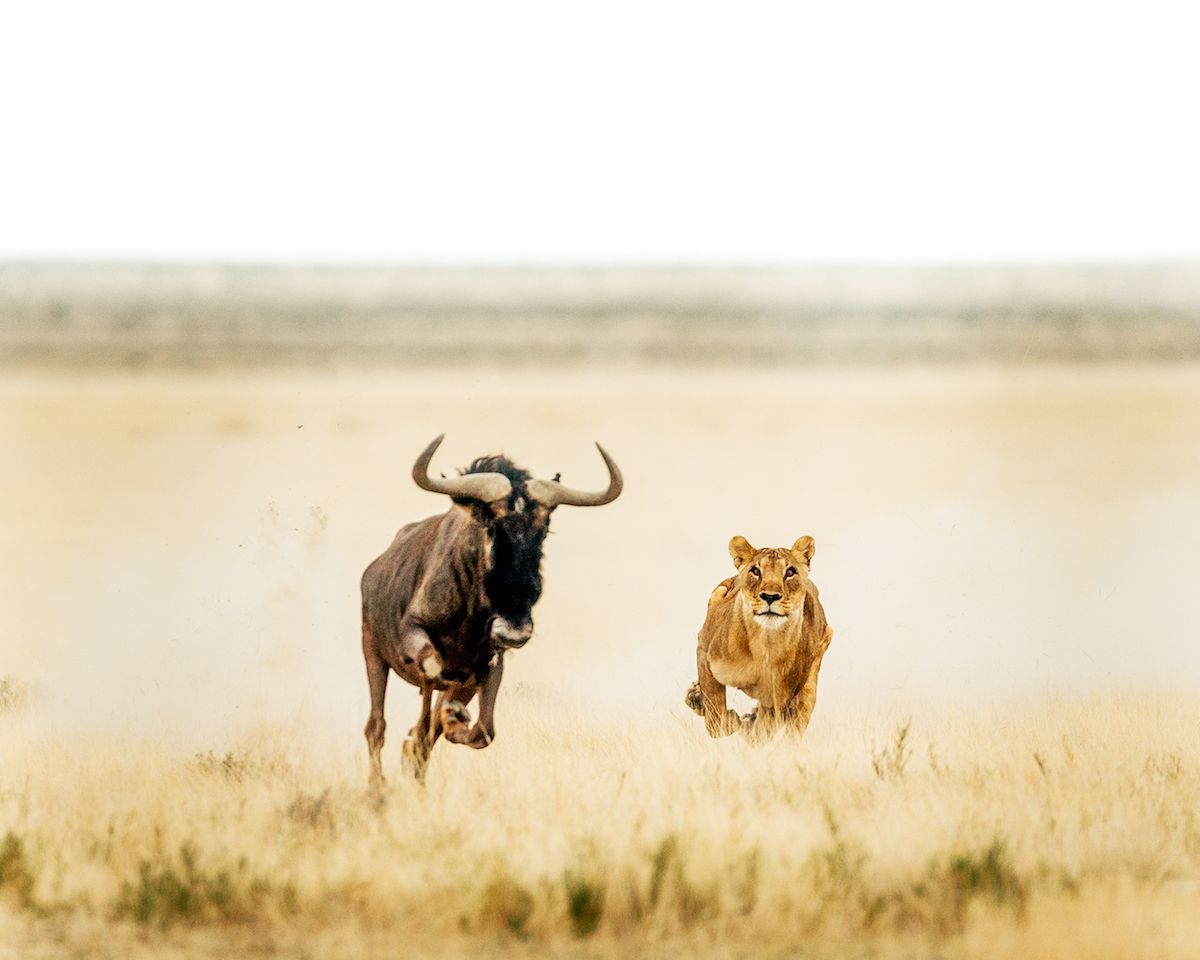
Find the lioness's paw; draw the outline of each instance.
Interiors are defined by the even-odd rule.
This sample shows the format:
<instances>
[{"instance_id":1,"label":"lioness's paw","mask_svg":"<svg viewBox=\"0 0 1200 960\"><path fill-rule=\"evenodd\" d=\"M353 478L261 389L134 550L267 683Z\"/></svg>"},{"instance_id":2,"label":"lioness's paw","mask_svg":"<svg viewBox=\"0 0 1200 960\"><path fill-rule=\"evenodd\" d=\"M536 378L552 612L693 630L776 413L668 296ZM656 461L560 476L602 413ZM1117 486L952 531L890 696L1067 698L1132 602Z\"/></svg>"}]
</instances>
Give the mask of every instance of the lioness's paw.
<instances>
[{"instance_id":1,"label":"lioness's paw","mask_svg":"<svg viewBox=\"0 0 1200 960\"><path fill-rule=\"evenodd\" d=\"M706 729L710 737L717 738L726 737L738 731L741 720L735 711L726 708L722 717L711 714L705 714Z\"/></svg>"},{"instance_id":2,"label":"lioness's paw","mask_svg":"<svg viewBox=\"0 0 1200 960\"><path fill-rule=\"evenodd\" d=\"M698 681L692 683L686 691L684 701L685 705L701 716L704 712L703 697Z\"/></svg>"}]
</instances>

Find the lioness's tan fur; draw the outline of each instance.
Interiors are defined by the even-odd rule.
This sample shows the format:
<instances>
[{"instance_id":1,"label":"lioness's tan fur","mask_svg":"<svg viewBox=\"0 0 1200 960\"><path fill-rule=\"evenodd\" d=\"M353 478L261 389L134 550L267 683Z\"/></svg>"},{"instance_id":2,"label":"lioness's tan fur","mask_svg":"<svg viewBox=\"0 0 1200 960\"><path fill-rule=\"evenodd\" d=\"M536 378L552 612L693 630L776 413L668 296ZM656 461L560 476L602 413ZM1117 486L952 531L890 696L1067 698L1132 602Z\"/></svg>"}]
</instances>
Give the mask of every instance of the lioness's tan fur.
<instances>
[{"instance_id":1,"label":"lioness's tan fur","mask_svg":"<svg viewBox=\"0 0 1200 960\"><path fill-rule=\"evenodd\" d=\"M818 672L832 635L809 570L815 547L812 537L801 537L789 548L755 549L740 535L730 541L729 550L738 574L720 583L710 596L705 620L698 636L697 657L698 679L689 689L685 702L704 718L708 733L714 737L725 736L740 728L754 736L769 736L782 726L799 736L806 730L815 706ZM726 688L738 688L758 702L756 713L743 720L727 707Z\"/></svg>"}]
</instances>

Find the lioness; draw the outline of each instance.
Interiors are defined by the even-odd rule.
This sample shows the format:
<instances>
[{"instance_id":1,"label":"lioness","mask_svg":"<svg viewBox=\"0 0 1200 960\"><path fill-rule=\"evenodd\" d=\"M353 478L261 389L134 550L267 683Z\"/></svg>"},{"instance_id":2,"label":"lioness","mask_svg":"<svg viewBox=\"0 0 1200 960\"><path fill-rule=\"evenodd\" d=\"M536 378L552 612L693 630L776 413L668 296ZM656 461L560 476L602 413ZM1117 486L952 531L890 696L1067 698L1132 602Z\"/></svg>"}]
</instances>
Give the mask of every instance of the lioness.
<instances>
[{"instance_id":1,"label":"lioness","mask_svg":"<svg viewBox=\"0 0 1200 960\"><path fill-rule=\"evenodd\" d=\"M729 551L739 573L718 585L708 600L707 615L698 636L697 657L698 679L688 690L684 702L703 718L711 737L727 736L740 728L753 738L768 737L782 726L800 736L807 728L815 705L818 671L832 635L815 587L808 575L815 548L813 537L803 536L789 548L756 549L739 535L729 542ZM727 707L725 690L732 685L757 701L757 711L743 719Z\"/></svg>"}]
</instances>

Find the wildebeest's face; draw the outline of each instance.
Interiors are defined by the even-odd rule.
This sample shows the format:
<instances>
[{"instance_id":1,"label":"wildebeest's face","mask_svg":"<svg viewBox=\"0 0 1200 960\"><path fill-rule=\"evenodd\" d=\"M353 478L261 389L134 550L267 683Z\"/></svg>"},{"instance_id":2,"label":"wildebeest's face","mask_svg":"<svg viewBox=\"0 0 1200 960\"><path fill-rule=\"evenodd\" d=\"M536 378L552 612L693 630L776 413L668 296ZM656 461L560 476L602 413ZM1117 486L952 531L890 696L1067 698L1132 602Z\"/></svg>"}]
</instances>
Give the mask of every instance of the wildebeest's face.
<instances>
[{"instance_id":1,"label":"wildebeest's face","mask_svg":"<svg viewBox=\"0 0 1200 960\"><path fill-rule=\"evenodd\" d=\"M616 500L623 488L623 479L615 462L598 443L597 448L607 467L610 479L606 488L598 491L575 490L562 484L558 475L549 480L534 477L504 456L477 457L458 477L434 479L429 473L430 462L443 437L434 438L413 465L413 479L422 489L449 495L457 505L468 510L477 522L487 528L491 545L488 568L483 582L484 599L494 614L490 627L490 640L503 647L519 647L528 641L533 629L531 611L540 596L542 587L540 568L542 548L553 510L558 506L601 506Z\"/></svg>"},{"instance_id":2,"label":"wildebeest's face","mask_svg":"<svg viewBox=\"0 0 1200 960\"><path fill-rule=\"evenodd\" d=\"M491 505L483 521L489 530L492 542L491 563L484 582L484 588L489 604L496 614L491 629L492 639L504 647L521 647L527 642L533 631L532 609L541 595L542 585L540 566L544 541L548 532L551 509L531 500L515 485L513 495L505 502Z\"/></svg>"},{"instance_id":3,"label":"wildebeest's face","mask_svg":"<svg viewBox=\"0 0 1200 960\"><path fill-rule=\"evenodd\" d=\"M482 474L504 476L511 486L506 496L487 502L476 501L459 502L470 509L476 520L487 529L491 545L488 569L483 582L484 599L494 614L489 630L492 642L508 649L524 646L533 632L532 608L541 595L542 584L540 567L544 540L549 530L550 516L554 508L535 500L525 487L532 475L505 457L491 456L477 459L461 473L465 477Z\"/></svg>"}]
</instances>

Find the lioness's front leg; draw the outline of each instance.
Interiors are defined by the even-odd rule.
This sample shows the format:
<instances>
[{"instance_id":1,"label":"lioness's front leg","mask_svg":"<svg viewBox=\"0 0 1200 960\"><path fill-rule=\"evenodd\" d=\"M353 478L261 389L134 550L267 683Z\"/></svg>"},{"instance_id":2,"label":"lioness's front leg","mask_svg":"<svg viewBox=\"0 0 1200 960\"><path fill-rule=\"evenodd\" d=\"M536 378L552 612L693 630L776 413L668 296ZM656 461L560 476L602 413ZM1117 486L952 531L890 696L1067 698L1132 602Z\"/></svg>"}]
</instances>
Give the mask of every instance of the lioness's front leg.
<instances>
[{"instance_id":1,"label":"lioness's front leg","mask_svg":"<svg viewBox=\"0 0 1200 960\"><path fill-rule=\"evenodd\" d=\"M704 717L706 729L709 735L714 738L727 736L735 732L741 724L738 715L727 707L726 688L713 675L709 667L706 650L698 644L697 651L698 682L688 691L685 702Z\"/></svg>"},{"instance_id":2,"label":"lioness's front leg","mask_svg":"<svg viewBox=\"0 0 1200 960\"><path fill-rule=\"evenodd\" d=\"M800 738L805 733L815 707L819 671L825 650L828 648L832 633L827 628L823 643L813 660L806 675L804 684L788 704L785 713L786 726L789 732Z\"/></svg>"}]
</instances>

